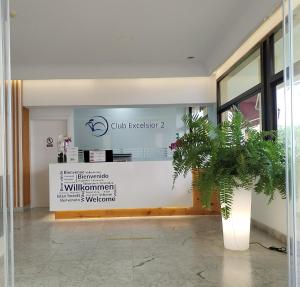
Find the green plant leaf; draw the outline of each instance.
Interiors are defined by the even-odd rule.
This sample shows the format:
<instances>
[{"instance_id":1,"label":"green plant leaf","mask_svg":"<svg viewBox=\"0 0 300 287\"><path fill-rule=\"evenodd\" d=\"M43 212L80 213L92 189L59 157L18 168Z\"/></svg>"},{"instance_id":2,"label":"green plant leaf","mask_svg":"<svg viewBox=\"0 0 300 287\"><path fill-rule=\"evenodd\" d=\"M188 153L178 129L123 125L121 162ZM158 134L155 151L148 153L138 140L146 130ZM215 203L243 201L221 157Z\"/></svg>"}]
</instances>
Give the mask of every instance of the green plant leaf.
<instances>
[{"instance_id":1,"label":"green plant leaf","mask_svg":"<svg viewBox=\"0 0 300 287\"><path fill-rule=\"evenodd\" d=\"M183 120L190 132L183 135L179 140L179 144L173 155L173 161L174 173L173 178L174 183L180 174L186 176L189 172L194 171L197 175L194 179L193 184L193 188L201 193L201 198L203 206L209 208L211 204L212 192L218 191L221 207L221 211L224 218L229 218L233 201L233 190L237 187L248 189L254 189L255 192L265 194L268 198L270 203L273 199L277 191L282 198L286 198L285 179L285 151L283 143L279 141L276 131L262 132L252 129L239 111L234 108L231 118L216 126L209 122L207 118L200 117L197 115L184 115Z\"/></svg>"}]
</instances>

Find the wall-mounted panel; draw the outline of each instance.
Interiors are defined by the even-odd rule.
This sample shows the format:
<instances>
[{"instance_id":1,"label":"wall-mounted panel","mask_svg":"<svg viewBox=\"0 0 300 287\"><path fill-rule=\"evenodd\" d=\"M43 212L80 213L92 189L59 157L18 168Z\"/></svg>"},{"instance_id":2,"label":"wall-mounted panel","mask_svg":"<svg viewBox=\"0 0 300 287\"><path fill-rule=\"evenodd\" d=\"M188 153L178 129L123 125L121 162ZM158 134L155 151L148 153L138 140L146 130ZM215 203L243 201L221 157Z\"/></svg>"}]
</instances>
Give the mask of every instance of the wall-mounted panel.
<instances>
[{"instance_id":1,"label":"wall-mounted panel","mask_svg":"<svg viewBox=\"0 0 300 287\"><path fill-rule=\"evenodd\" d=\"M134 160L157 159L167 159L168 151L168 147L176 138L176 133L181 133L185 131L181 129L183 124L180 120L186 112L186 108L180 107L156 107L152 108L125 108L103 109L92 109L82 108L74 110L74 145L86 150L95 149L112 149L118 153L128 152L132 154Z\"/></svg>"}]
</instances>

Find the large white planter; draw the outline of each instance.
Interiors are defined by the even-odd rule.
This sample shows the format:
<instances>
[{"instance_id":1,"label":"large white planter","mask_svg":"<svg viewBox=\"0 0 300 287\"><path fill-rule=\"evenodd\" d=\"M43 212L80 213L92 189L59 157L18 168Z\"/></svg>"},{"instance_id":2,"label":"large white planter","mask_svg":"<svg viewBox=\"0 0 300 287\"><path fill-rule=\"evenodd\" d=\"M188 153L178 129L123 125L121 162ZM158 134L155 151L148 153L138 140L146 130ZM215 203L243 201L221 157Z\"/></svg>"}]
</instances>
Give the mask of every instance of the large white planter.
<instances>
[{"instance_id":1,"label":"large white planter","mask_svg":"<svg viewBox=\"0 0 300 287\"><path fill-rule=\"evenodd\" d=\"M233 250L247 250L249 247L250 231L251 209L251 196L252 192L248 190L242 189L235 189L234 192L233 203L230 217L227 220L222 217L223 231L224 245L226 249Z\"/></svg>"}]
</instances>

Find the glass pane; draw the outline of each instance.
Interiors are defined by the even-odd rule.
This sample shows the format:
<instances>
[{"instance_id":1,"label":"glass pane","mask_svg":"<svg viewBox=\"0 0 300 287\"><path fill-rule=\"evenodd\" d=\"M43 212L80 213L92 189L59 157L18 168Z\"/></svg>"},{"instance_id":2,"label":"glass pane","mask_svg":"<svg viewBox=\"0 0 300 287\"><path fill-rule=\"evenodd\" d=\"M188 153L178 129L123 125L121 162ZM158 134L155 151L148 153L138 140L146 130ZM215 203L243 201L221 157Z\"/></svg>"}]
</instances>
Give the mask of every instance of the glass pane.
<instances>
[{"instance_id":1,"label":"glass pane","mask_svg":"<svg viewBox=\"0 0 300 287\"><path fill-rule=\"evenodd\" d=\"M169 160L173 153L169 153L169 144L185 133L186 129L182 121L183 116L187 113L186 107L177 106L163 107L144 107L140 108L136 107L120 108L76 108L73 113L74 125L74 145L81 150L113 150L113 154L123 155L124 154L130 155L131 161L140 161ZM208 112L206 107L197 109L204 115ZM101 129L103 122L106 129L104 133Z\"/></svg>"},{"instance_id":2,"label":"glass pane","mask_svg":"<svg viewBox=\"0 0 300 287\"><path fill-rule=\"evenodd\" d=\"M243 62L236 68L225 77L220 83L220 87L221 105L222 105L233 99L261 82L260 67L260 48L253 53Z\"/></svg>"},{"instance_id":3,"label":"glass pane","mask_svg":"<svg viewBox=\"0 0 300 287\"><path fill-rule=\"evenodd\" d=\"M5 286L4 283L4 233L3 206L3 197L5 190L3 187L4 183L3 178L4 180L4 176L3 171L5 170L3 157L4 147L4 139L3 128L4 124L3 119L3 96L1 92L0 95L0 203L1 207L0 218L0 251L1 249L0 256L0 286ZM0 48L0 91L2 91L3 79L2 80L3 71L3 67L1 59L2 59L2 45Z\"/></svg>"},{"instance_id":4,"label":"glass pane","mask_svg":"<svg viewBox=\"0 0 300 287\"><path fill-rule=\"evenodd\" d=\"M299 286L299 276L300 272L299 257L299 235L300 227L299 223L300 217L300 200L299 196L300 186L299 176L300 168L300 116L299 112L300 94L300 72L298 63L300 58L300 33L299 24L300 10L298 1L292 1L286 0L284 3L284 15L287 21L284 21L284 36L285 72L285 87L286 121L286 139L287 183L288 209L288 239L289 261L289 286L294 287Z\"/></svg>"},{"instance_id":5,"label":"glass pane","mask_svg":"<svg viewBox=\"0 0 300 287\"><path fill-rule=\"evenodd\" d=\"M282 33L282 29L280 29L274 36L274 62L275 66L274 70L275 74L283 70L284 61L283 56L284 56L283 51L283 42Z\"/></svg>"},{"instance_id":6,"label":"glass pane","mask_svg":"<svg viewBox=\"0 0 300 287\"><path fill-rule=\"evenodd\" d=\"M0 155L1 153L0 162L0 234L0 286L14 286L14 276L13 239L13 171L12 148L12 127L11 122L12 118L11 107L10 71L10 64L9 49L10 51L9 40L10 31L9 24L9 13L8 0L1 1L0 10L0 64Z\"/></svg>"},{"instance_id":7,"label":"glass pane","mask_svg":"<svg viewBox=\"0 0 300 287\"><path fill-rule=\"evenodd\" d=\"M231 110L228 110L222 113L221 114L221 121L223 122L231 119L232 115L232 114Z\"/></svg>"},{"instance_id":8,"label":"glass pane","mask_svg":"<svg viewBox=\"0 0 300 287\"><path fill-rule=\"evenodd\" d=\"M300 73L299 69L300 61L300 17L300 11L299 7L297 7L294 12L294 17L293 22L294 20L293 27L293 39L294 45L293 49L294 55L293 54L294 62L296 64L295 69L295 73L296 75Z\"/></svg>"},{"instance_id":9,"label":"glass pane","mask_svg":"<svg viewBox=\"0 0 300 287\"><path fill-rule=\"evenodd\" d=\"M284 140L285 136L285 101L284 86L284 82L276 87L276 93L277 111L277 129L282 140Z\"/></svg>"},{"instance_id":10,"label":"glass pane","mask_svg":"<svg viewBox=\"0 0 300 287\"><path fill-rule=\"evenodd\" d=\"M198 115L199 117L203 117L208 116L208 109L207 107L203 107L199 106L200 107L192 107L192 114L194 115Z\"/></svg>"},{"instance_id":11,"label":"glass pane","mask_svg":"<svg viewBox=\"0 0 300 287\"><path fill-rule=\"evenodd\" d=\"M258 95L254 96L251 97L239 103L239 108L241 112L248 121L253 128L259 130L261 129L261 98L259 93Z\"/></svg>"}]
</instances>

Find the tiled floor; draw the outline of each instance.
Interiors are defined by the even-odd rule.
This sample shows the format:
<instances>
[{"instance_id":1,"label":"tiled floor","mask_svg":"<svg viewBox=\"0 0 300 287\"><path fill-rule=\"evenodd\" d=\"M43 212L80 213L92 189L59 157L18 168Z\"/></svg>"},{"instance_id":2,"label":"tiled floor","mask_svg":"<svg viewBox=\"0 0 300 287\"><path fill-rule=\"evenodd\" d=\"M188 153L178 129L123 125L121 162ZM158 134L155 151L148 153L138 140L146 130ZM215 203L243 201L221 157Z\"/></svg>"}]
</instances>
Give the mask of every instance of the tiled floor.
<instances>
[{"instance_id":1,"label":"tiled floor","mask_svg":"<svg viewBox=\"0 0 300 287\"><path fill-rule=\"evenodd\" d=\"M80 221L54 221L44 208L17 214L15 220L15 259L16 287L34 287L38 286L57 287L117 287L221 287L258 287L265 286L284 287L288 286L287 255L266 250L257 245L251 245L250 251L242 252L232 252L224 250L222 240L221 223L220 218L215 216L133 219L111 219ZM252 230L252 241L258 241L267 245L281 245L280 243L256 230Z\"/></svg>"}]
</instances>

